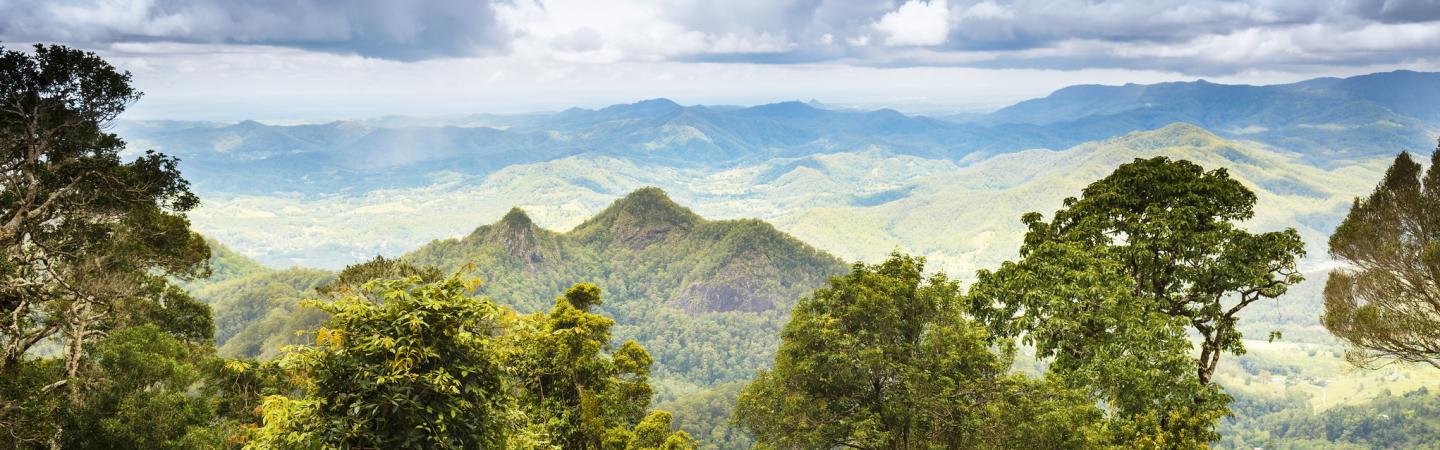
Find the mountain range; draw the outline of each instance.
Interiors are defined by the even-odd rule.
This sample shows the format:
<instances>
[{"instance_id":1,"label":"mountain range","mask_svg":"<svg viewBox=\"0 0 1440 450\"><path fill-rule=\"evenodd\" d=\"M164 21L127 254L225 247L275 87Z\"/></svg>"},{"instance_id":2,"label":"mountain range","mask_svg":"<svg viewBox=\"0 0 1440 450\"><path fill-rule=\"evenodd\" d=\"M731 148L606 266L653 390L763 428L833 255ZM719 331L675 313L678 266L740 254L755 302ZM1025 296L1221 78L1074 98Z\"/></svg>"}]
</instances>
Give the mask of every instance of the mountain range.
<instances>
[{"instance_id":1,"label":"mountain range","mask_svg":"<svg viewBox=\"0 0 1440 450\"><path fill-rule=\"evenodd\" d=\"M484 282L478 292L523 313L546 310L565 289L578 282L592 282L601 287L605 300L598 310L617 321L617 339L636 339L656 357L655 375L667 389L685 391L748 378L771 361L783 323L795 301L847 267L840 260L799 241L759 220L710 221L675 203L658 188L643 188L628 194L576 228L562 233L538 227L520 208L512 209L496 223L480 226L464 238L437 240L399 257L405 261L478 278ZM212 240L217 277L188 286L194 295L212 306L217 327L217 344L225 355L267 357L276 355L283 345L294 342L294 332L316 325L318 313L297 306L300 299L317 297L315 289L335 277L330 271L298 268L279 270L267 269Z\"/></svg>"},{"instance_id":2,"label":"mountain range","mask_svg":"<svg viewBox=\"0 0 1440 450\"><path fill-rule=\"evenodd\" d=\"M543 227L567 230L624 193L648 185L659 186L708 217L765 219L846 259L869 258L896 248L930 254L955 273L966 274L986 259L963 256L984 241L965 248L905 231L899 223L879 223L856 212L913 205L946 177L957 177L973 193L1002 190L1028 168L1022 161L1031 157L1070 159L1079 150L1128 134L1186 122L1242 148L1283 155L1277 160L1323 172L1367 170L1400 150L1428 153L1440 128L1433 100L1440 92L1440 74L1399 71L1346 78L1324 78L1273 86L1222 85L1203 81L1119 86L1074 86L981 116L931 118L883 110L868 111L840 108L813 101L751 106L684 106L662 99L591 109L509 116L481 114L438 118L393 117L303 125L120 120L115 128L135 149L152 148L181 157L181 167L205 202L193 217L199 229L272 266L299 265L334 269L377 253L395 255L434 239L463 236L469 224L495 220L519 204ZM823 236L836 222L882 232L860 239ZM973 182L986 177L1011 179L988 187ZM890 216L927 226L931 217ZM1334 219L1334 212L1306 218L1312 224ZM1284 191L1283 179L1270 184Z\"/></svg>"},{"instance_id":3,"label":"mountain range","mask_svg":"<svg viewBox=\"0 0 1440 450\"><path fill-rule=\"evenodd\" d=\"M598 283L606 299L597 311L616 320L616 340L638 339L655 358L652 383L657 389L657 401L676 414L676 424L706 439L705 449L748 448L750 438L728 423L739 386L759 369L769 366L791 306L828 277L846 270L841 261L757 219L710 221L671 200L661 189L651 187L635 190L563 233L539 227L523 209L511 208L501 219L460 238L437 240L399 257L408 262L462 272L486 281L477 292L522 312L542 310L569 285L582 280ZM1223 447L1239 448L1270 425L1309 418L1305 413L1341 405L1360 405L1393 389L1410 390L1440 380L1436 374L1421 371L1347 372L1337 346L1316 324L1321 276L1315 276L1278 301L1253 304L1241 325L1252 353L1228 359L1217 375L1248 410L1243 421L1227 422ZM184 287L213 308L222 355L273 358L286 345L306 341L297 331L314 329L325 318L321 312L300 306L302 300L322 297L317 288L334 280L334 272L307 268L270 269L211 240L213 277L188 282ZM1173 125L1160 130L1137 133L1069 151L1041 163L1055 163L1068 157L1085 161L1084 169L1098 171L1115 160L1161 154L1215 164L1217 158L1258 163L1276 155L1237 146L1189 125ZM1281 194L1261 190L1261 206L1294 200L1295 195L1324 202L1320 185L1300 184ZM1070 188L1041 172L1035 179L1017 183L1019 196L1049 195L1045 190ZM1274 174L1254 171L1258 164L1236 166L1235 176L1251 187L1276 183ZM1270 208L1265 217L1249 225L1264 228L1289 219ZM1279 343L1253 339L1280 330L1289 338ZM1033 361L1023 358L1015 370L1036 372ZM814 170L817 164L792 166L791 172ZM1311 389L1322 393L1319 398L1303 394ZM1053 188L1033 187L1042 179Z\"/></svg>"},{"instance_id":4,"label":"mountain range","mask_svg":"<svg viewBox=\"0 0 1440 450\"><path fill-rule=\"evenodd\" d=\"M1337 345L1317 322L1327 261L1324 243L1356 197L1371 190L1397 151L1430 152L1440 129L1440 74L1401 71L1267 86L1222 85L1203 81L1119 86L1073 86L987 114L939 117L911 116L892 110L851 110L814 101L748 106L684 106L663 98L601 108L519 115L471 115L435 118L398 117L297 125L120 120L115 128L136 150L152 148L177 156L203 202L190 216L196 229L212 238L214 277L183 284L213 308L221 354L269 358L300 338L293 331L315 326L324 316L298 304L336 277L336 270L380 254L483 279L479 292L524 313L546 309L560 292L576 282L595 282L606 296L598 311L616 320L615 337L638 340L654 355L656 399L676 411L676 422L726 448L743 448L747 438L726 424L738 384L771 362L780 331L794 302L854 261L876 261L895 250L928 257L929 267L963 280L1015 256L1024 230L1018 218L1030 210L1048 214L1088 184L1134 158L1171 157L1226 171L1257 194L1256 216L1243 225L1259 232L1295 227L1307 244L1306 280L1280 301L1255 303L1240 328L1249 339L1281 331L1284 342L1250 341L1251 354L1229 359L1216 376L1248 406L1284 397L1277 414L1362 402L1386 389L1411 389L1435 381L1435 376L1406 370L1347 374Z\"/></svg>"},{"instance_id":5,"label":"mountain range","mask_svg":"<svg viewBox=\"0 0 1440 450\"><path fill-rule=\"evenodd\" d=\"M879 148L895 154L962 162L1031 148L1063 149L1085 142L1179 122L1195 124L1225 137L1242 138L1305 154L1310 162L1330 166L1395 152L1399 148L1424 149L1440 128L1440 115L1433 106L1440 93L1440 74L1399 71L1341 79L1324 78L1273 86L1222 85L1204 81L1118 86L1074 86L985 115L949 120L903 114L887 109L868 111L832 108L820 103L793 101L748 107L684 106L662 98L592 110L575 108L556 113L511 116L475 115L428 121L398 118L299 125L269 125L249 120L230 124L176 121L120 122L116 130L136 148L152 148L181 158L183 168L201 190L215 195L295 192L316 195L428 184L432 173L450 171L482 176L510 165L548 161L574 155L603 155L678 167L734 167L779 158Z\"/></svg>"}]
</instances>

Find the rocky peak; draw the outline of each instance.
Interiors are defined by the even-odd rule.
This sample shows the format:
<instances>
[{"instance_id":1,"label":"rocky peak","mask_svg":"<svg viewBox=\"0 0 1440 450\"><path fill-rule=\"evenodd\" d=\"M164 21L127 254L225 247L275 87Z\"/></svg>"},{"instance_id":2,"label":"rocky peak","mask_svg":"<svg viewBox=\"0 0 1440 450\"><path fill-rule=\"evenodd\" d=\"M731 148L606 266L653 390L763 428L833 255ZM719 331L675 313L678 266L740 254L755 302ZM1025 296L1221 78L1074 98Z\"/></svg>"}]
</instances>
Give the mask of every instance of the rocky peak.
<instances>
[{"instance_id":1,"label":"rocky peak","mask_svg":"<svg viewBox=\"0 0 1440 450\"><path fill-rule=\"evenodd\" d=\"M497 245L505 249L507 253L518 260L530 263L539 263L545 259L539 243L538 235L540 230L522 209L515 207L508 212L496 223L487 227L482 237L483 243Z\"/></svg>"},{"instance_id":2,"label":"rocky peak","mask_svg":"<svg viewBox=\"0 0 1440 450\"><path fill-rule=\"evenodd\" d=\"M688 230L703 220L691 210L677 204L661 189L654 187L646 187L635 191L628 195L615 201L610 206L578 228L582 233L593 236L608 235L618 243L637 249L665 239L673 232Z\"/></svg>"}]
</instances>

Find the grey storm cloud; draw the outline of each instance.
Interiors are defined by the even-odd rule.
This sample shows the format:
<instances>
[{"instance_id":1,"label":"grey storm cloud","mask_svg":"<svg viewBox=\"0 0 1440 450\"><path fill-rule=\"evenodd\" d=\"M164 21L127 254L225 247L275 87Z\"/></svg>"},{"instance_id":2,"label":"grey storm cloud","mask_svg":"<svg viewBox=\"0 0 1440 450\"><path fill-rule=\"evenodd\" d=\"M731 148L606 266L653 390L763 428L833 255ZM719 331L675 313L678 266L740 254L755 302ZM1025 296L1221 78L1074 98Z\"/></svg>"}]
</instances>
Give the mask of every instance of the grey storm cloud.
<instances>
[{"instance_id":1,"label":"grey storm cloud","mask_svg":"<svg viewBox=\"0 0 1440 450\"><path fill-rule=\"evenodd\" d=\"M689 28L710 33L767 33L786 37L793 45L785 51L761 53L708 53L681 57L690 60L722 62L792 63L834 61L873 66L967 66L997 68L1112 68L1177 70L1219 75L1255 68L1381 64L1432 58L1440 54L1440 0L949 0L911 0L916 3L945 5L948 13L946 33L942 42L918 48L896 48L879 45L886 38L875 26L884 17L900 8L908 0L876 1L791 0L710 2L689 0L666 5L671 17Z\"/></svg>"},{"instance_id":2,"label":"grey storm cloud","mask_svg":"<svg viewBox=\"0 0 1440 450\"><path fill-rule=\"evenodd\" d=\"M1400 22L1404 23L1433 21L1440 20L1440 0L1357 0L1350 5L1353 13L1360 16L1388 22Z\"/></svg>"},{"instance_id":3,"label":"grey storm cloud","mask_svg":"<svg viewBox=\"0 0 1440 450\"><path fill-rule=\"evenodd\" d=\"M1229 73L1256 68L1382 64L1433 58L1440 53L1440 0L673 0L650 2L617 2L614 7L657 9L660 18L716 43L781 42L766 46L723 45L661 54L668 60L773 64L831 62L865 66L935 66L1172 69L1209 73ZM0 39L12 41L54 41L71 43L168 42L272 45L405 61L500 54L512 51L512 41L526 36L525 23L502 23L495 4L485 0L0 0ZM580 22L569 32L553 34L544 45L565 52L600 51L610 37ZM536 1L542 9L565 7L546 0L494 0L502 6ZM940 21L916 22L902 12L944 15Z\"/></svg>"},{"instance_id":4,"label":"grey storm cloud","mask_svg":"<svg viewBox=\"0 0 1440 450\"><path fill-rule=\"evenodd\" d=\"M958 19L950 43L957 46L1018 49L1040 47L1059 41L1081 39L1121 42L1176 42L1204 36L1223 35L1254 28L1270 28L1314 24L1342 27L1367 23L1414 23L1440 20L1440 0L1352 0L1330 1L1304 0L1115 0L1096 2L1077 0L1018 0L1001 2L964 2L951 5ZM986 9L983 4L994 5Z\"/></svg>"},{"instance_id":5,"label":"grey storm cloud","mask_svg":"<svg viewBox=\"0 0 1440 450\"><path fill-rule=\"evenodd\" d=\"M509 35L500 29L493 4L483 0L145 0L114 1L80 0L0 0L0 37L13 41L57 41L78 44L105 44L119 42L168 42L271 45L406 61L491 54L505 49Z\"/></svg>"}]
</instances>

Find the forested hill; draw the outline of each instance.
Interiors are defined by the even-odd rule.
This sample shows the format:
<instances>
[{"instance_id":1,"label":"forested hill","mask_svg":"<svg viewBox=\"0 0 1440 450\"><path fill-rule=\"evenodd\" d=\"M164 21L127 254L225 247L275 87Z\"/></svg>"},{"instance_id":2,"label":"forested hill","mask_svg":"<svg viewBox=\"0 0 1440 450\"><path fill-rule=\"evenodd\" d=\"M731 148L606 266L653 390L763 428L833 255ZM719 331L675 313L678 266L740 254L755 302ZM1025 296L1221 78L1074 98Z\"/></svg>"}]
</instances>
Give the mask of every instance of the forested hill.
<instances>
[{"instance_id":1,"label":"forested hill","mask_svg":"<svg viewBox=\"0 0 1440 450\"><path fill-rule=\"evenodd\" d=\"M638 339L656 357L658 377L702 385L745 379L772 360L782 321L795 301L847 267L841 261L758 220L708 221L672 201L661 189L651 187L632 192L569 232L560 233L537 227L521 209L513 209L498 222L480 227L464 238L435 241L403 257L410 262L455 271L473 266L474 274L486 282L480 291L525 313L551 307L554 297L575 282L586 281L599 284L606 299L599 309L617 321L617 337Z\"/></svg>"},{"instance_id":2,"label":"forested hill","mask_svg":"<svg viewBox=\"0 0 1440 450\"><path fill-rule=\"evenodd\" d=\"M484 281L479 293L525 313L548 309L563 290L577 282L593 282L601 287L604 297L600 310L617 321L616 338L639 340L656 358L655 376L661 394L747 378L772 361L783 321L795 301L847 267L842 261L757 220L710 221L679 205L658 188L644 188L627 195L571 231L557 232L540 228L520 208L460 239L436 240L402 257L413 263L438 267L447 272L463 271ZM220 282L197 285L192 292L215 308L217 342L225 354L269 357L314 318L295 304L333 276L330 272L294 268L285 270L253 269L253 263L217 245L215 267L245 267L245 273Z\"/></svg>"}]
</instances>

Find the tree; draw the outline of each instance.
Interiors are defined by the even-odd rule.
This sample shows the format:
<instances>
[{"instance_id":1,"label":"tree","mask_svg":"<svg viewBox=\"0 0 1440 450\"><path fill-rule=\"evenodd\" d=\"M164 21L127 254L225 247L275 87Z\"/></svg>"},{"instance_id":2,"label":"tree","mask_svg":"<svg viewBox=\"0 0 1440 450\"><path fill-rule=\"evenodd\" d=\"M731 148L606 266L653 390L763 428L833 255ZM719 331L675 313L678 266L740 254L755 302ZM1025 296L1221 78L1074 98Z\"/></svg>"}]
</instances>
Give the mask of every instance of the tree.
<instances>
[{"instance_id":1,"label":"tree","mask_svg":"<svg viewBox=\"0 0 1440 450\"><path fill-rule=\"evenodd\" d=\"M753 437L738 426L733 420L736 401L741 390L746 386L747 382L732 382L683 395L676 399L660 404L658 408L673 413L676 427L693 434L700 441L702 449L709 450L752 448L755 444Z\"/></svg>"},{"instance_id":2,"label":"tree","mask_svg":"<svg viewBox=\"0 0 1440 450\"><path fill-rule=\"evenodd\" d=\"M1432 154L1430 167L1421 179L1421 166L1413 161L1408 153L1400 153L1381 182L1367 199L1356 199L1348 215L1329 240L1331 256L1345 265L1330 273L1325 289L1325 311L1321 321L1329 331L1352 346L1346 358L1359 366L1371 366L1388 362L1425 363L1440 368L1440 147Z\"/></svg>"},{"instance_id":3,"label":"tree","mask_svg":"<svg viewBox=\"0 0 1440 450\"><path fill-rule=\"evenodd\" d=\"M292 347L279 364L301 379L303 394L298 398L271 395L263 404L264 424L246 448L447 448L484 449L504 447L509 405L502 383L503 372L495 357L494 336L498 333L500 309L490 300L469 295L477 286L454 277L426 284L416 275L405 279L379 279L366 283L360 291L329 302L312 303L332 316L317 333L315 347Z\"/></svg>"},{"instance_id":4,"label":"tree","mask_svg":"<svg viewBox=\"0 0 1440 450\"><path fill-rule=\"evenodd\" d=\"M35 395L42 390L34 384L65 377L65 358L31 358L16 367L17 377L0 377L0 398L16 399L20 421L0 424L7 433L0 434L0 446L11 448L43 447L114 449L187 448L224 442L225 434L205 436L217 420L217 406L230 400L231 394L209 390L208 369L218 363L211 340L213 331L208 308L173 286L167 286L167 292L155 294L169 297L160 303L134 299L117 303L114 324L104 335L85 345L87 359L71 382L84 389L81 403L66 395Z\"/></svg>"},{"instance_id":5,"label":"tree","mask_svg":"<svg viewBox=\"0 0 1440 450\"><path fill-rule=\"evenodd\" d=\"M1100 410L1080 394L1009 373L1013 347L1000 343L998 355L988 346L989 335L981 324L965 319L958 284L941 275L923 276L924 260L896 254L880 265L855 265L850 274L832 278L828 285L799 301L783 334L773 370L763 371L741 392L736 408L736 421L754 435L760 448L795 449L845 448L868 449L1085 447L1091 445L1089 427L1100 417Z\"/></svg>"},{"instance_id":6,"label":"tree","mask_svg":"<svg viewBox=\"0 0 1440 450\"><path fill-rule=\"evenodd\" d=\"M315 288L320 293L326 295L336 295L360 291L362 286L369 281L377 279L400 279L417 276L425 283L438 281L444 278L442 271L432 266L419 266L402 260L385 258L379 255L366 262L350 265L343 269L333 280Z\"/></svg>"},{"instance_id":7,"label":"tree","mask_svg":"<svg viewBox=\"0 0 1440 450\"><path fill-rule=\"evenodd\" d=\"M184 214L199 203L176 167L176 160L151 151L126 162L120 155L126 144L105 127L140 95L130 85L130 74L119 72L94 54L59 46L36 45L33 55L0 48L0 377L45 376L44 384L6 393L0 400L0 422L7 422L49 403L53 390L64 387L67 404L50 409L83 407L88 383L80 379L87 370L87 355L97 340L138 318L142 303L162 306L177 298L166 277L203 275L209 248L190 228ZM22 365L51 365L30 357L38 343L59 341L63 358L58 371L42 370L40 374ZM58 422L26 420L33 430L49 429L53 446L63 439ZM17 387L33 379L8 383ZM182 301L175 307L191 308Z\"/></svg>"},{"instance_id":8,"label":"tree","mask_svg":"<svg viewBox=\"0 0 1440 450\"><path fill-rule=\"evenodd\" d=\"M672 424L672 416L669 412L657 410L649 414L634 427L633 436L624 448L626 450L695 450L697 445L686 432L671 432Z\"/></svg>"},{"instance_id":9,"label":"tree","mask_svg":"<svg viewBox=\"0 0 1440 450\"><path fill-rule=\"evenodd\" d=\"M322 311L302 305L307 297L317 293L326 298L359 295L379 301L374 294L363 289L364 284L374 279L402 279L417 275L424 284L439 281L447 276L434 267L414 265L404 261L377 256L371 260L350 265L332 276L328 272L295 269L267 273L253 285L231 285L229 291L219 295L213 290L209 291L217 312L217 319L222 325L216 333L217 340L223 340L220 352L232 355L249 356L265 360L277 357L285 346L306 344L313 337L305 334L321 327L329 315Z\"/></svg>"},{"instance_id":10,"label":"tree","mask_svg":"<svg viewBox=\"0 0 1440 450\"><path fill-rule=\"evenodd\" d=\"M1236 325L1244 308L1262 299L1278 297L1301 279L1295 263L1303 253L1303 244L1294 229L1255 234L1235 225L1252 217L1256 196L1222 169L1206 171L1191 162L1158 157L1121 165L1110 175L1084 188L1081 198L1067 198L1049 223L1035 212L1021 218L1028 227L1018 261L1005 262L997 271L981 270L969 296L975 310L997 337L1020 337L1035 346L1038 357L1051 359L1050 372L1107 405L1111 431L1119 441L1134 447L1195 448L1217 439L1216 422L1228 413L1229 397L1211 381L1221 354L1245 352ZM1196 353L1188 333L1200 337Z\"/></svg>"},{"instance_id":11,"label":"tree","mask_svg":"<svg viewBox=\"0 0 1440 450\"><path fill-rule=\"evenodd\" d=\"M507 369L523 423L508 448L543 448L624 450L635 448L658 448L669 441L688 449L694 446L692 439L683 431L670 433L670 413L658 412L645 416L653 395L647 379L653 360L645 349L631 339L609 353L613 320L590 312L602 303L600 289L593 284L581 283L570 288L555 301L555 306L548 312L509 318L502 359ZM663 427L655 424L663 420Z\"/></svg>"},{"instance_id":12,"label":"tree","mask_svg":"<svg viewBox=\"0 0 1440 450\"><path fill-rule=\"evenodd\" d=\"M85 378L91 380L85 404L66 411L63 449L175 449L190 448L185 443L190 434L207 428L216 414L214 397L193 395L189 391L202 381L205 358L212 349L183 341L155 325L148 324L118 330L97 343L92 351L95 364L88 370L96 372Z\"/></svg>"}]
</instances>

